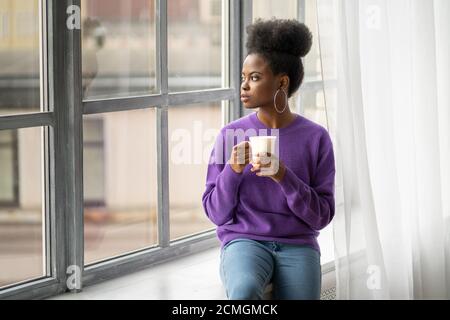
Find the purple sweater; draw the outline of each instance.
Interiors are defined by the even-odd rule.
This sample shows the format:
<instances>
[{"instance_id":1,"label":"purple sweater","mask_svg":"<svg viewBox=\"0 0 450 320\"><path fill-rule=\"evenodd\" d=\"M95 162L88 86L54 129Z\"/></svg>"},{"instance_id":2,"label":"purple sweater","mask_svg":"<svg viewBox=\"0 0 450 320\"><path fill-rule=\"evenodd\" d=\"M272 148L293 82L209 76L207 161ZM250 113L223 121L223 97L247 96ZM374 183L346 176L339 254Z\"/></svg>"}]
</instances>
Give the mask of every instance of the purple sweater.
<instances>
[{"instance_id":1,"label":"purple sweater","mask_svg":"<svg viewBox=\"0 0 450 320\"><path fill-rule=\"evenodd\" d=\"M286 127L279 129L271 129L263 124L254 112L225 126L217 137L208 167L205 192L202 197L203 207L208 218L217 226L217 234L223 245L236 238L244 238L258 240L277 241L282 243L308 245L321 252L317 240L318 232L331 222L335 212L334 193L335 165L332 141L326 129L300 115ZM260 177L250 171L252 165L248 164L242 174L234 172L228 162L232 147L254 135L277 135L276 152L277 156L286 165L286 172L281 182L277 183L269 177Z\"/></svg>"}]
</instances>

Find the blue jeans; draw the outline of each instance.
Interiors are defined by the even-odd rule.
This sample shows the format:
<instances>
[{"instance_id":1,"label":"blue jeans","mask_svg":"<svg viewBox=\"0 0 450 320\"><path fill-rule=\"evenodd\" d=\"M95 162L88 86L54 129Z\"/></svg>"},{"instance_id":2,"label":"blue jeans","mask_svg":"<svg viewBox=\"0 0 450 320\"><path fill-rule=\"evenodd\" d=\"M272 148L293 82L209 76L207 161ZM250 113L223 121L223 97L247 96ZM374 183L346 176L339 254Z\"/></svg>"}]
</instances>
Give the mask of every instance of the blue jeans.
<instances>
[{"instance_id":1,"label":"blue jeans","mask_svg":"<svg viewBox=\"0 0 450 320\"><path fill-rule=\"evenodd\" d=\"M321 272L320 255L318 251L308 246L284 244L272 241L258 241L246 239L235 239L226 244L221 252L220 276L225 288L228 299L233 300L262 300L267 284L272 283L272 298L282 300L320 300L321 284Z\"/></svg>"}]
</instances>

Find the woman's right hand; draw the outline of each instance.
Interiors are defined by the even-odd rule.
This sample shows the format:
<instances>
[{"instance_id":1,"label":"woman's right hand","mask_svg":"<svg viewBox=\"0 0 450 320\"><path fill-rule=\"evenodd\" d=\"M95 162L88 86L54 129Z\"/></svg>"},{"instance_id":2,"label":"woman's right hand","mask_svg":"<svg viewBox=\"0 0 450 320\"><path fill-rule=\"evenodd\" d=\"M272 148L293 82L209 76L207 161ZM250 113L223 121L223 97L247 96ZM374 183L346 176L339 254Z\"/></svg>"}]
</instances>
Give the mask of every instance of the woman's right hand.
<instances>
[{"instance_id":1,"label":"woman's right hand","mask_svg":"<svg viewBox=\"0 0 450 320\"><path fill-rule=\"evenodd\" d=\"M239 174L243 172L247 164L248 165L251 161L251 147L249 141L245 141L233 147L233 149L230 158L228 162L233 170L234 171Z\"/></svg>"}]
</instances>

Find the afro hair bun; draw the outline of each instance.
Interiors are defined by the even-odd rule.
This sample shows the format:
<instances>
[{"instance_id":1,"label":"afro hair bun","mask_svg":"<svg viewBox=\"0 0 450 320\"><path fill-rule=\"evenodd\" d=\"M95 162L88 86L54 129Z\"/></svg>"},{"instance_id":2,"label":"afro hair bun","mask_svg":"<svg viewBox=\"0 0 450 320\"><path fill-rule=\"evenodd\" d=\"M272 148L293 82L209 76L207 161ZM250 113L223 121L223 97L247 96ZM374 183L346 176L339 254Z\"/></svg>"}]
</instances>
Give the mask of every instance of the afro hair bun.
<instances>
[{"instance_id":1,"label":"afro hair bun","mask_svg":"<svg viewBox=\"0 0 450 320\"><path fill-rule=\"evenodd\" d=\"M309 52L312 46L312 34L306 25L293 19L277 19L273 18L268 20L257 19L254 23L248 26L246 30L248 35L246 46L249 54L254 53L270 53L274 52L292 55L300 58L306 56Z\"/></svg>"}]
</instances>

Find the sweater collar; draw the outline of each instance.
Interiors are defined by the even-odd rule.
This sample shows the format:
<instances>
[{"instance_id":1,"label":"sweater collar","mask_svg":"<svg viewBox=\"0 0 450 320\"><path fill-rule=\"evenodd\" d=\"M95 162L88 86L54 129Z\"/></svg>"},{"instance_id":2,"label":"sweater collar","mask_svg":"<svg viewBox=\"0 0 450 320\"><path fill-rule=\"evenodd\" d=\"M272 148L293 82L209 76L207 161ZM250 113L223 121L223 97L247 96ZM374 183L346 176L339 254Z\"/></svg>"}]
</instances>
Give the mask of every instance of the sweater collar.
<instances>
[{"instance_id":1,"label":"sweater collar","mask_svg":"<svg viewBox=\"0 0 450 320\"><path fill-rule=\"evenodd\" d=\"M296 114L296 118L287 126L282 128L271 128L267 126L262 122L260 120L257 115L257 112L254 112L249 115L250 121L259 129L265 129L269 131L272 130L278 130L279 134L285 134L292 131L293 130L295 130L300 122L302 117L300 115Z\"/></svg>"}]
</instances>

